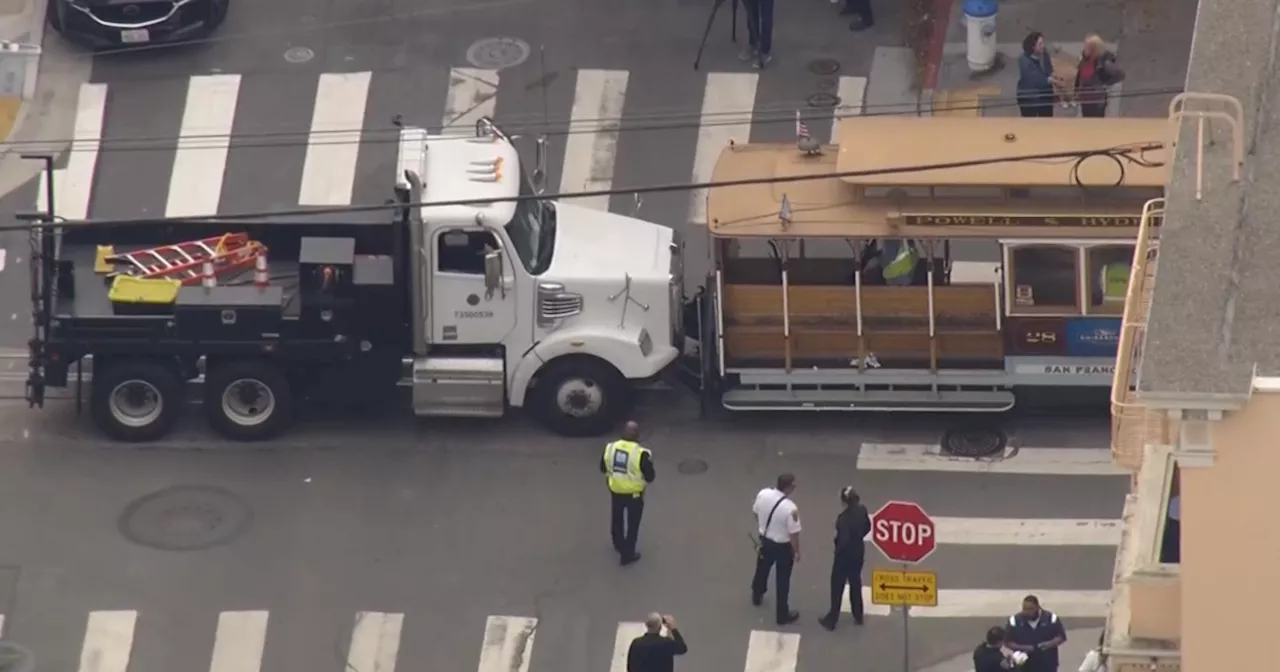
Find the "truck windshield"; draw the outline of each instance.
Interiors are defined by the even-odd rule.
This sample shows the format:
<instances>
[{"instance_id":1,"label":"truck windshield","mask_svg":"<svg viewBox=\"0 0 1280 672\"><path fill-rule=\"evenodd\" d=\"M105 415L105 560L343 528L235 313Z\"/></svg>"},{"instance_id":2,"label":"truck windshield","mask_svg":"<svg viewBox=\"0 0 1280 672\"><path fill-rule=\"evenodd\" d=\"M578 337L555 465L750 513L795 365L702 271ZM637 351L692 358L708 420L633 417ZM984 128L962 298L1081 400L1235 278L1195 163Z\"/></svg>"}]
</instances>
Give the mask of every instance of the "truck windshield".
<instances>
[{"instance_id":1,"label":"truck windshield","mask_svg":"<svg viewBox=\"0 0 1280 672\"><path fill-rule=\"evenodd\" d=\"M527 271L532 275L541 275L550 265L553 254L556 220L555 206L546 201L528 199L517 202L512 219L506 226L506 230L516 251ZM533 196L535 193L527 178L521 181L520 196Z\"/></svg>"}]
</instances>

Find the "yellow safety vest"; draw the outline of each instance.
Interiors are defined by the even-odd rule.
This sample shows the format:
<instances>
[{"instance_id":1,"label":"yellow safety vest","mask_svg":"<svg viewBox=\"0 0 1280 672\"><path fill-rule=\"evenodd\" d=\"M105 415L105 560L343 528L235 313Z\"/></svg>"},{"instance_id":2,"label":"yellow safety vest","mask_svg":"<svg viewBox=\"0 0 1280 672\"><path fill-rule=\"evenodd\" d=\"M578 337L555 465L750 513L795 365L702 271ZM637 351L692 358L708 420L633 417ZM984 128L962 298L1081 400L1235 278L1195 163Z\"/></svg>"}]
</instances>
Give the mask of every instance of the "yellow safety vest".
<instances>
[{"instance_id":1,"label":"yellow safety vest","mask_svg":"<svg viewBox=\"0 0 1280 672\"><path fill-rule=\"evenodd\" d=\"M1125 263L1112 263L1104 266L1102 270L1103 297L1105 301L1124 301L1127 294L1127 287L1130 275L1130 265Z\"/></svg>"},{"instance_id":2,"label":"yellow safety vest","mask_svg":"<svg viewBox=\"0 0 1280 672\"><path fill-rule=\"evenodd\" d=\"M640 467L641 457L649 451L635 442L619 440L606 445L604 453L604 461L608 474L608 486L611 493L623 495L637 495L643 493L647 485L645 481Z\"/></svg>"},{"instance_id":3,"label":"yellow safety vest","mask_svg":"<svg viewBox=\"0 0 1280 672\"><path fill-rule=\"evenodd\" d=\"M914 247L907 241L903 241L894 259L884 267L883 276L887 284L909 284L914 276L914 271L917 264L917 255Z\"/></svg>"}]
</instances>

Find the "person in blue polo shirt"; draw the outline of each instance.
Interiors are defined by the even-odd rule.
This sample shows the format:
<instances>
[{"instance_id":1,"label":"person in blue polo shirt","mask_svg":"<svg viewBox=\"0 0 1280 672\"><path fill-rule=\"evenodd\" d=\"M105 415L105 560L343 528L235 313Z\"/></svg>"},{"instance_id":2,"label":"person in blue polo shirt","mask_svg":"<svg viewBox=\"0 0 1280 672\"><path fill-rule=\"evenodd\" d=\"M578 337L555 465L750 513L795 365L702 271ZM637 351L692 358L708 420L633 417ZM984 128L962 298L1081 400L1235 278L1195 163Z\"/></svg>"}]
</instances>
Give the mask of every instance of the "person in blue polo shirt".
<instances>
[{"instance_id":1,"label":"person in blue polo shirt","mask_svg":"<svg viewBox=\"0 0 1280 672\"><path fill-rule=\"evenodd\" d=\"M1010 649L1026 653L1029 661L1020 668L1025 672L1057 672L1059 667L1059 658L1058 647L1067 640L1065 629L1058 617L1050 611L1042 609L1036 596L1029 595L1023 599L1021 611L1010 617L1006 625L1006 635L1005 646Z\"/></svg>"}]
</instances>

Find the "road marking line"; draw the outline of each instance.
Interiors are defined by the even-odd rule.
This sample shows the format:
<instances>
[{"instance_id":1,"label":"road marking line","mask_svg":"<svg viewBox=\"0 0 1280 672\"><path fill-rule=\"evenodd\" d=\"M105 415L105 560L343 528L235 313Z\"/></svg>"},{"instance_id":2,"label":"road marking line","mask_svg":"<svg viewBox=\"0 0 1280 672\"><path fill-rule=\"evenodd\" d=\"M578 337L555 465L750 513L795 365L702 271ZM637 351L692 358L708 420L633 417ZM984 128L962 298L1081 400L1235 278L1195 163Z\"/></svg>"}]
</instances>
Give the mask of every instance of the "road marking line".
<instances>
[{"instance_id":1,"label":"road marking line","mask_svg":"<svg viewBox=\"0 0 1280 672\"><path fill-rule=\"evenodd\" d=\"M239 75L230 74L190 76L184 110L169 188L166 210L166 217L217 215L241 79Z\"/></svg>"},{"instance_id":2,"label":"road marking line","mask_svg":"<svg viewBox=\"0 0 1280 672\"><path fill-rule=\"evenodd\" d=\"M98 155L100 150L108 91L107 84L83 83L80 87L72 141L66 168L54 170L56 216L70 220L87 220ZM41 171L36 211L43 212L47 211L48 175Z\"/></svg>"},{"instance_id":3,"label":"road marking line","mask_svg":"<svg viewBox=\"0 0 1280 672\"><path fill-rule=\"evenodd\" d=\"M1014 519L947 517L932 517L936 530L936 543L948 545L1005 545L1028 546L1118 546L1123 532L1123 522L1119 520L1089 519ZM872 538L869 532L865 539Z\"/></svg>"},{"instance_id":4,"label":"road marking line","mask_svg":"<svg viewBox=\"0 0 1280 672\"><path fill-rule=\"evenodd\" d=\"M78 668L80 672L127 672L137 616L137 611L91 611L89 616Z\"/></svg>"},{"instance_id":5,"label":"road marking line","mask_svg":"<svg viewBox=\"0 0 1280 672\"><path fill-rule=\"evenodd\" d=\"M709 73L706 80L696 146L692 179L694 183L710 182L718 159L731 140L740 144L749 143L753 108L754 108L759 75L751 73ZM690 194L691 200L689 222L696 226L706 224L707 190L699 189Z\"/></svg>"},{"instance_id":6,"label":"road marking line","mask_svg":"<svg viewBox=\"0 0 1280 672\"><path fill-rule=\"evenodd\" d=\"M4 248L0 248L0 271L3 271L5 267L7 252Z\"/></svg>"},{"instance_id":7,"label":"road marking line","mask_svg":"<svg viewBox=\"0 0 1280 672\"><path fill-rule=\"evenodd\" d=\"M209 672L259 672L263 653L268 622L268 611L229 611L220 613L218 622Z\"/></svg>"},{"instance_id":8,"label":"road marking line","mask_svg":"<svg viewBox=\"0 0 1280 672\"><path fill-rule=\"evenodd\" d=\"M537 618L503 616L489 616L486 622L485 632L481 650L478 672L528 672L538 622Z\"/></svg>"},{"instance_id":9,"label":"road marking line","mask_svg":"<svg viewBox=\"0 0 1280 672\"><path fill-rule=\"evenodd\" d=\"M630 646L635 639L645 634L646 630L644 623L640 622L620 622L617 628L610 672L627 672L627 659Z\"/></svg>"},{"instance_id":10,"label":"road marking line","mask_svg":"<svg viewBox=\"0 0 1280 672\"><path fill-rule=\"evenodd\" d=\"M346 669L361 672L394 672L400 643L403 623L403 613L366 612L358 612L348 652Z\"/></svg>"},{"instance_id":11,"label":"road marking line","mask_svg":"<svg viewBox=\"0 0 1280 672\"><path fill-rule=\"evenodd\" d=\"M912 618L1005 618L1017 611L1023 598L1028 595L1036 595L1044 607L1061 617L1086 618L1105 618L1108 613L1112 592L1108 590L1022 590L938 589L938 607L912 607L910 614ZM863 586L862 593L866 616L886 616L892 613L889 606L871 604L871 587ZM847 590L841 607L844 613L851 613Z\"/></svg>"},{"instance_id":12,"label":"road marking line","mask_svg":"<svg viewBox=\"0 0 1280 672\"><path fill-rule=\"evenodd\" d=\"M841 119L851 116L863 115L865 94L868 79L864 77L841 76L839 80L837 95L840 100L839 106L833 111L833 121L831 135L831 144L838 144L838 131Z\"/></svg>"},{"instance_id":13,"label":"road marking line","mask_svg":"<svg viewBox=\"0 0 1280 672\"><path fill-rule=\"evenodd\" d=\"M863 443L858 457L857 468L863 470L929 471L1037 475L1078 475L1111 476L1128 475L1128 471L1114 464L1110 449L1064 448L1007 448L1002 458L993 459L957 457L943 454L940 446L920 444L891 444Z\"/></svg>"},{"instance_id":14,"label":"road marking line","mask_svg":"<svg viewBox=\"0 0 1280 672\"><path fill-rule=\"evenodd\" d=\"M801 635L774 631L751 630L749 644L743 672L792 672L796 669Z\"/></svg>"},{"instance_id":15,"label":"road marking line","mask_svg":"<svg viewBox=\"0 0 1280 672\"><path fill-rule=\"evenodd\" d=\"M559 190L561 194L585 191L609 190L612 186L617 147L629 75L627 71L583 69L579 70L571 116L570 131L566 141L564 162ZM602 211L609 210L610 196L596 196L573 199L569 203Z\"/></svg>"},{"instance_id":16,"label":"road marking line","mask_svg":"<svg viewBox=\"0 0 1280 672\"><path fill-rule=\"evenodd\" d=\"M0 638L4 637L4 632L5 618L3 614L0 614Z\"/></svg>"},{"instance_id":17,"label":"road marking line","mask_svg":"<svg viewBox=\"0 0 1280 672\"><path fill-rule=\"evenodd\" d=\"M298 203L302 205L333 206L345 206L351 203L357 162L371 78L371 72L325 73L320 76L314 103L313 114L304 163Z\"/></svg>"},{"instance_id":18,"label":"road marking line","mask_svg":"<svg viewBox=\"0 0 1280 672\"><path fill-rule=\"evenodd\" d=\"M444 132L474 135L476 122L483 117L494 117L496 108L496 99L500 78L496 70L468 68L451 68L445 111L441 125Z\"/></svg>"}]
</instances>

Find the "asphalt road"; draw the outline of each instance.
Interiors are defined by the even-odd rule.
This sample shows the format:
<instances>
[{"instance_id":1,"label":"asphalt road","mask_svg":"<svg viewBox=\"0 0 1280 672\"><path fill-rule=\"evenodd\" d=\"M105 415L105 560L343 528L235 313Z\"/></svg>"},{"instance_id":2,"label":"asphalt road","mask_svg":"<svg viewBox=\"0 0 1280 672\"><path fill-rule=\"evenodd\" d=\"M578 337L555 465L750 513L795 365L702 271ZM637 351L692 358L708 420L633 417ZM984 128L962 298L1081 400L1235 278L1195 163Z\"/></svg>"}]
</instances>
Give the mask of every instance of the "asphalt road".
<instances>
[{"instance_id":1,"label":"asphalt road","mask_svg":"<svg viewBox=\"0 0 1280 672\"><path fill-rule=\"evenodd\" d=\"M606 500L595 464L600 442L553 439L516 421L485 427L335 420L305 424L282 443L255 447L221 445L193 427L165 446L142 450L101 445L65 401L40 413L0 406L0 533L16 542L0 546L0 606L7 636L36 650L43 669L75 669L91 610L136 610L129 672L207 669L220 611L263 610L269 614L262 670L341 670L357 611L404 614L397 669L475 670L489 615L538 618L529 672L590 672L609 664L617 622L639 620L653 608L675 613L692 646L682 668L719 672L741 671L751 630L800 634L798 671L846 669L852 660L866 672L900 672L901 620L870 616L866 628L826 633L814 621L824 608L830 527L839 487L853 482L872 507L890 498L920 501L935 517L1117 518L1128 481L1122 478L881 471L858 473L856 458L861 441L914 441L938 434L924 422L904 431L887 422L743 418L700 425L684 404L662 404L642 414L660 471L645 516L639 565L620 569L608 541ZM1107 589L1114 555L1112 548L944 546L927 562L947 588ZM794 580L793 602L804 618L796 625L777 629L770 609L750 607L747 588L752 562L749 506L755 491L783 471L796 473L806 529L804 557ZM994 619L911 619L912 658L920 667L964 651ZM168 495L160 516L127 518L129 505L152 493L191 487L221 488L220 501L203 494ZM183 552L157 550L130 540L130 535L159 534L162 541L199 539L206 534L229 536L221 545ZM1063 435L1067 422L1036 421L1010 427L1017 440L1033 446ZM1075 423L1075 441L1097 448L1102 423ZM689 459L705 462L705 473L681 474ZM1097 626L1097 619L1066 619L1070 627Z\"/></svg>"}]
</instances>

